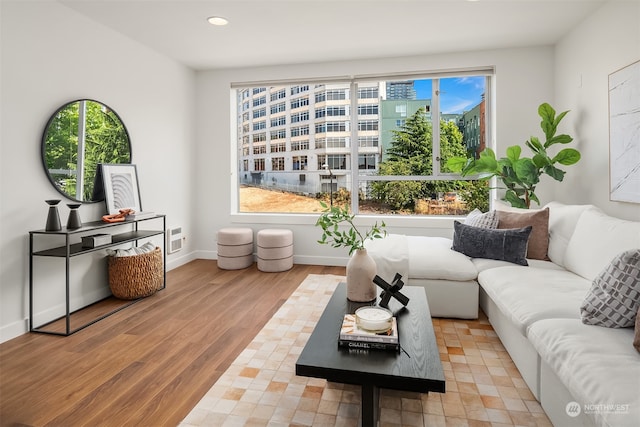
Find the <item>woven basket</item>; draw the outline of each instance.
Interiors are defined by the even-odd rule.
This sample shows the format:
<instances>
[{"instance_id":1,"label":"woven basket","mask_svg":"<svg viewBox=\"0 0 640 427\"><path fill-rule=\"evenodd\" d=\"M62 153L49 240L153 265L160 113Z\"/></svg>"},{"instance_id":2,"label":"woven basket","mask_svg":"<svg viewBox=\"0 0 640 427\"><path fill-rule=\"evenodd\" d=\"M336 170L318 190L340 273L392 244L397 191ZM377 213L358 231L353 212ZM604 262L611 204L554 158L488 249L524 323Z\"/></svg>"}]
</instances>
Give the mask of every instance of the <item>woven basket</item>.
<instances>
[{"instance_id":1,"label":"woven basket","mask_svg":"<svg viewBox=\"0 0 640 427\"><path fill-rule=\"evenodd\" d=\"M162 287L163 283L163 263L161 248L157 247L151 252L139 255L118 257L112 256L108 257L109 283L112 294L119 299L130 300L150 296Z\"/></svg>"}]
</instances>

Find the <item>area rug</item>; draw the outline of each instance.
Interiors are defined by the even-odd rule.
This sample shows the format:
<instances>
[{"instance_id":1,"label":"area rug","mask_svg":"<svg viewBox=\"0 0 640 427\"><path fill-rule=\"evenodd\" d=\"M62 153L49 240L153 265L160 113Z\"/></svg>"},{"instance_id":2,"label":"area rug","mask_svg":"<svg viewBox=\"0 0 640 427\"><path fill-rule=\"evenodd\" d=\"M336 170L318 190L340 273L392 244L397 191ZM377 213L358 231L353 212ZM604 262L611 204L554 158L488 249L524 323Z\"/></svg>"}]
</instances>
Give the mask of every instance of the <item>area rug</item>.
<instances>
[{"instance_id":1,"label":"area rug","mask_svg":"<svg viewBox=\"0 0 640 427\"><path fill-rule=\"evenodd\" d=\"M311 274L307 277L227 370L181 423L179 427L213 426L360 426L360 387L329 382L295 375L295 363L338 283L345 280L343 276ZM486 318L471 321L452 319L433 319L434 326L446 380L446 394L432 393L426 394L380 389L380 426L551 426L550 422L526 385Z\"/></svg>"}]
</instances>

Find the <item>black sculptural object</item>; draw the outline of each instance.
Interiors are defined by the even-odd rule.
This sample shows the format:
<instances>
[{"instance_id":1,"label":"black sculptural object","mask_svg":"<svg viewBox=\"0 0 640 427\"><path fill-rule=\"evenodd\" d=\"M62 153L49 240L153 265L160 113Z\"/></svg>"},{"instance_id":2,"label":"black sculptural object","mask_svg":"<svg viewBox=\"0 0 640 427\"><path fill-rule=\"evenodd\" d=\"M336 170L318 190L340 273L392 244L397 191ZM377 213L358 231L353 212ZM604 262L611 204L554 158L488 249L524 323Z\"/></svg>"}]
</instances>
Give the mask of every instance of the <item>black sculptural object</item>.
<instances>
[{"instance_id":1,"label":"black sculptural object","mask_svg":"<svg viewBox=\"0 0 640 427\"><path fill-rule=\"evenodd\" d=\"M401 280L402 276L398 273L396 273L393 280L391 285L384 280L380 276L376 275L373 280L374 283L383 289L380 296L381 300L379 304L382 307L388 308L388 304L391 297L395 298L397 300L405 307L408 303L410 299L399 291L404 286L404 282Z\"/></svg>"}]
</instances>

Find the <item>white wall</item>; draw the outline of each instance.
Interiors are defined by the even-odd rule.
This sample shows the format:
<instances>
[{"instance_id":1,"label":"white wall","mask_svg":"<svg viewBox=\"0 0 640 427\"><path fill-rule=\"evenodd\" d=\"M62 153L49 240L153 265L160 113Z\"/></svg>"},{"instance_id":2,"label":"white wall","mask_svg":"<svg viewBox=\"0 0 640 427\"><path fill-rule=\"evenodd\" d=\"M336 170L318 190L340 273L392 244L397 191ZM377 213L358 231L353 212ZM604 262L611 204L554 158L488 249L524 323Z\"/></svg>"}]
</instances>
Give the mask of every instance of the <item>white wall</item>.
<instances>
[{"instance_id":1,"label":"white wall","mask_svg":"<svg viewBox=\"0 0 640 427\"><path fill-rule=\"evenodd\" d=\"M572 126L564 129L573 135L582 154L582 160L570 169L565 177L566 185L557 186L556 198L567 203L588 203L596 205L611 215L632 220L640 220L640 204L613 202L609 200L609 131L608 108L608 77L611 73L640 59L640 1L615 1L607 3L570 32L556 47L555 57L556 68L555 85L557 103L564 109L571 109L566 121Z\"/></svg>"},{"instance_id":2,"label":"white wall","mask_svg":"<svg viewBox=\"0 0 640 427\"><path fill-rule=\"evenodd\" d=\"M188 238L185 249L168 258L169 267L184 261L193 249L193 175L194 105L195 73L188 69L125 37L89 20L57 2L3 1L1 5L1 60L0 255L0 342L25 332L25 319L28 315L28 231L44 228L47 212L46 199L61 198L60 215L64 224L68 214L67 201L52 187L43 170L40 151L41 135L50 115L62 104L78 98L90 98L102 101L117 111L127 127L132 141L133 162L137 164L143 209L167 214L168 226L182 225ZM40 263L37 272L42 284L38 294L43 311L60 303L64 290L63 261L47 259ZM97 276L90 261L96 257L74 257L74 298L82 300L106 291L106 277L92 285ZM79 212L83 221L98 220L105 212L104 203L82 205Z\"/></svg>"},{"instance_id":3,"label":"white wall","mask_svg":"<svg viewBox=\"0 0 640 427\"><path fill-rule=\"evenodd\" d=\"M321 234L314 224L318 216L310 215L232 215L232 203L237 203L232 191L232 180L236 180L236 165L229 160L232 149L230 123L234 110L229 105L231 82L305 78L462 68L492 65L496 67L495 101L497 105L496 136L499 155L503 155L507 146L522 143L533 134L540 134L537 107L542 102L553 102L553 47L534 47L523 49L510 49L456 54L286 66L280 66L199 72L197 76L197 191L196 224L199 234L196 244L199 258L214 258L216 249L215 233L219 228L233 224L251 227L255 230L273 227L288 227L294 231L294 262L307 263L345 265L348 253L315 243ZM396 218L386 220L390 232L451 237L452 219ZM553 194L553 182L547 182L539 188L542 204L552 199L546 196ZM373 219L364 217L361 222L372 223Z\"/></svg>"}]
</instances>

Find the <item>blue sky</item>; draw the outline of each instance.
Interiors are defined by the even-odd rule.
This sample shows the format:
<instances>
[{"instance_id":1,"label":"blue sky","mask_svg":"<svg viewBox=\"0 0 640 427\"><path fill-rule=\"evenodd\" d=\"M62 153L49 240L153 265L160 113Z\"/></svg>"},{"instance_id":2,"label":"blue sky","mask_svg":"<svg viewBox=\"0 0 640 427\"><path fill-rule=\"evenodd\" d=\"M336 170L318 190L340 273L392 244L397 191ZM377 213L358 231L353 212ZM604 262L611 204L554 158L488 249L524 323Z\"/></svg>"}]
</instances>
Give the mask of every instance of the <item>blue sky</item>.
<instances>
[{"instance_id":1,"label":"blue sky","mask_svg":"<svg viewBox=\"0 0 640 427\"><path fill-rule=\"evenodd\" d=\"M441 113L461 113L469 110L480 103L483 92L484 94L485 76L474 76L472 77L462 77L444 78L440 79L441 100L440 104ZM432 95L432 87L431 80L415 80L415 86L417 99L431 99Z\"/></svg>"}]
</instances>

